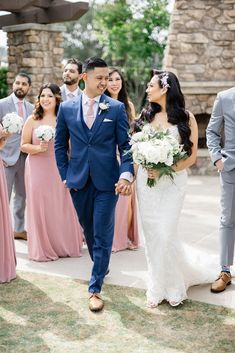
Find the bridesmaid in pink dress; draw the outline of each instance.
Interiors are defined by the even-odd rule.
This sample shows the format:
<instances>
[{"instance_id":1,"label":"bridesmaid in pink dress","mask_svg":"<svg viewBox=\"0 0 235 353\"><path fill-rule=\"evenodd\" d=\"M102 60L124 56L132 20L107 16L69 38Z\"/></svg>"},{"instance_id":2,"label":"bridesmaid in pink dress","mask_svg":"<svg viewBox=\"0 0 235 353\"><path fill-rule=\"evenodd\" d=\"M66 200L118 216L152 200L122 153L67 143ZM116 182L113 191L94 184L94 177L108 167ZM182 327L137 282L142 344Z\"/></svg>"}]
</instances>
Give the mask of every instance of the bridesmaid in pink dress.
<instances>
[{"instance_id":1,"label":"bridesmaid in pink dress","mask_svg":"<svg viewBox=\"0 0 235 353\"><path fill-rule=\"evenodd\" d=\"M133 185L133 191L130 197L120 195L117 204L115 214L115 225L113 245L112 251L115 252L126 249L135 250L139 247L139 237L137 219L136 210L135 187ZM114 99L118 100L124 103L127 113L130 125L135 117L135 111L133 103L128 99L124 78L119 70L115 68L110 68L109 73L109 79L106 92L104 93Z\"/></svg>"},{"instance_id":2,"label":"bridesmaid in pink dress","mask_svg":"<svg viewBox=\"0 0 235 353\"><path fill-rule=\"evenodd\" d=\"M14 242L9 205L7 188L4 169L2 161L0 157L0 283L9 282L16 277L16 260ZM0 149L3 147L8 134L3 132L0 125Z\"/></svg>"},{"instance_id":3,"label":"bridesmaid in pink dress","mask_svg":"<svg viewBox=\"0 0 235 353\"><path fill-rule=\"evenodd\" d=\"M61 257L74 257L81 256L82 240L82 232L74 209L69 191L62 183L59 176L54 155L54 139L47 142L36 137L36 129L40 126L50 126L54 128L56 123L56 115L61 99L60 89L57 85L49 83L42 86L40 90L33 115L28 118L24 126L22 134L21 150L28 154L25 167L25 174L27 213L28 249L29 259L36 261L46 261L55 260Z\"/></svg>"}]
</instances>

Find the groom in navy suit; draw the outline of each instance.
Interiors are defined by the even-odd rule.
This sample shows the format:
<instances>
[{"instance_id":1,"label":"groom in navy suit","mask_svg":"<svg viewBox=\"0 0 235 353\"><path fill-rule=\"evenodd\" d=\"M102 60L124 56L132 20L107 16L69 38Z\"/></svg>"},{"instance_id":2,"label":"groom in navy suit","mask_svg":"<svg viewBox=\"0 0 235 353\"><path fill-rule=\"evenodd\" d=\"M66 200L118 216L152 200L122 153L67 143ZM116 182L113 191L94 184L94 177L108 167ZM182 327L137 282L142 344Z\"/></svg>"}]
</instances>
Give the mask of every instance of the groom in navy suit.
<instances>
[{"instance_id":1,"label":"groom in navy suit","mask_svg":"<svg viewBox=\"0 0 235 353\"><path fill-rule=\"evenodd\" d=\"M92 272L89 284L89 307L91 311L98 311L102 309L104 304L100 294L104 278L108 270L112 246L114 230L114 215L118 194L127 195L131 194L131 184L134 172L131 158L124 152L130 148L128 134L128 120L124 104L103 94L106 88L109 76L109 71L106 63L101 59L94 57L86 60L83 66L83 79L85 83L85 89L80 96L70 101L62 103L59 109L56 129L55 146L55 152L58 167L62 180L70 190L73 201L80 223L83 228L90 256L93 262ZM121 162L119 166L117 158L117 146L119 151ZM71 145L70 158L68 158L69 140Z\"/></svg>"}]
</instances>

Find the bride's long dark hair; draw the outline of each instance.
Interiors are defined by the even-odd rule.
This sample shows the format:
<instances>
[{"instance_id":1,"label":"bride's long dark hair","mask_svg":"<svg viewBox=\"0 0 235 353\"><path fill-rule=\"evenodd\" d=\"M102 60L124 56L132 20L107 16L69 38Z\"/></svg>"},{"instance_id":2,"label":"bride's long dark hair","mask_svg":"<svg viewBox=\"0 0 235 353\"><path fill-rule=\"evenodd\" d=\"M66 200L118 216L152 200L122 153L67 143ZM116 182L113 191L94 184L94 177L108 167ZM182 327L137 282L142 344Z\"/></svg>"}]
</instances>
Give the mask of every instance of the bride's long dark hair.
<instances>
[{"instance_id":1,"label":"bride's long dark hair","mask_svg":"<svg viewBox=\"0 0 235 353\"><path fill-rule=\"evenodd\" d=\"M178 79L174 73L167 71L151 70L151 77L157 76L160 88L163 88L165 84L169 85L166 94L166 111L169 123L173 125L177 125L178 129L184 149L187 153L188 156L190 156L192 152L192 148L193 144L190 140L191 130L189 124L189 113L185 109L185 100L182 92L180 86ZM156 114L157 113L161 112L161 107L158 103L150 102L141 112L139 119L136 120L134 124L133 129L135 132L140 131L145 123L150 123L153 121ZM167 82L165 81L167 76Z\"/></svg>"}]
</instances>

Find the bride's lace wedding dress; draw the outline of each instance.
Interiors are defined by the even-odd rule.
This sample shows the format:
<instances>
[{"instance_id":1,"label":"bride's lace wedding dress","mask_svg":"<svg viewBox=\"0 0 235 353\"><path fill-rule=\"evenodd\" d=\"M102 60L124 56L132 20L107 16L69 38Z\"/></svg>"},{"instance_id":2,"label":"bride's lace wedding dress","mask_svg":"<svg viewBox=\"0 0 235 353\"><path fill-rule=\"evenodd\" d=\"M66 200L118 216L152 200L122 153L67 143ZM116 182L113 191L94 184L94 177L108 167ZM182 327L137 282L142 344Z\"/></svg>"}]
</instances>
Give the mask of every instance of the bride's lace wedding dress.
<instances>
[{"instance_id":1,"label":"bride's lace wedding dress","mask_svg":"<svg viewBox=\"0 0 235 353\"><path fill-rule=\"evenodd\" d=\"M156 305L165 299L170 302L179 303L187 298L187 290L189 286L207 282L214 280L214 274L208 274L208 268L202 268L201 264L196 263L196 259L192 259L189 248L185 249L184 245L177 233L177 227L184 199L187 183L187 171L185 170L175 173L173 182L169 177L162 177L152 189L146 185L147 177L147 172L140 165L137 174L137 196L140 215L143 231L148 269L147 301ZM171 126L168 131L175 137L179 139L179 135L177 126Z\"/></svg>"}]
</instances>

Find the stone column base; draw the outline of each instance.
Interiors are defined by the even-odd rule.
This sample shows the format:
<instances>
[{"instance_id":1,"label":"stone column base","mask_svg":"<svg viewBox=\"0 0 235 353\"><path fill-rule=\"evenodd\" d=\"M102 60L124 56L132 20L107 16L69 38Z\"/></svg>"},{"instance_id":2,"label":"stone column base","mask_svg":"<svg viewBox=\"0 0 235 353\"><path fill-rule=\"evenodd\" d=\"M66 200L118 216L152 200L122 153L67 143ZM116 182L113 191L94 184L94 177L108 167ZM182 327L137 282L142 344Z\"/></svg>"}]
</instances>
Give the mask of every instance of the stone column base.
<instances>
[{"instance_id":1,"label":"stone column base","mask_svg":"<svg viewBox=\"0 0 235 353\"><path fill-rule=\"evenodd\" d=\"M62 81L62 62L64 53L63 44L63 36L64 26L58 25L25 24L17 25L5 27L2 29L7 32L8 40L8 76L7 78L10 89L16 75L20 71L25 71L32 77L32 89L29 95L30 102L35 102L39 89L43 83L50 82L61 85Z\"/></svg>"}]
</instances>

